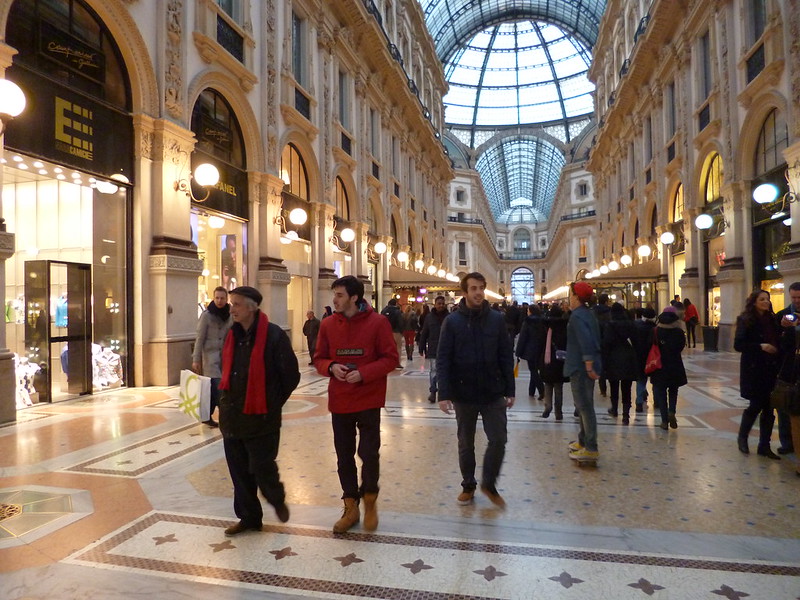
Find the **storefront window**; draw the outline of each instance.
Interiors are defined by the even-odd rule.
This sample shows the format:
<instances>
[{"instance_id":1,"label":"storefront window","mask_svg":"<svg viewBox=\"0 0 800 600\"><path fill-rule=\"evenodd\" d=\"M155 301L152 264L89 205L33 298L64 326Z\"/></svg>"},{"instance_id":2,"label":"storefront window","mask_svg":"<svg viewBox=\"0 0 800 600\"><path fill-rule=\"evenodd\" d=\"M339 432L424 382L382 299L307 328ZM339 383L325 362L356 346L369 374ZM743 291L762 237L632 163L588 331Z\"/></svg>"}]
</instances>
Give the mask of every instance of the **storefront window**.
<instances>
[{"instance_id":1,"label":"storefront window","mask_svg":"<svg viewBox=\"0 0 800 600\"><path fill-rule=\"evenodd\" d=\"M200 311L213 299L213 290L219 286L231 290L247 281L247 229L243 221L227 216L193 208L191 215L192 240L198 248L198 256L203 262L203 270L198 280L198 302Z\"/></svg>"}]
</instances>

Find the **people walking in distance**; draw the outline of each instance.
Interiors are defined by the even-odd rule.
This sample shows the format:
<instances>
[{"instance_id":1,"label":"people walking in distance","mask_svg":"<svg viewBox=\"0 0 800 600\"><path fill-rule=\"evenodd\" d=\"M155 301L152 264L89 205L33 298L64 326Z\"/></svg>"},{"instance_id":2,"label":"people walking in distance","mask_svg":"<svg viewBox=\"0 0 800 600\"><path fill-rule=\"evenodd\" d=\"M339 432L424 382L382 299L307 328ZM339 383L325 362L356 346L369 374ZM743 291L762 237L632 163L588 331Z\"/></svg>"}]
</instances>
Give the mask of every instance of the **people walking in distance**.
<instances>
[{"instance_id":1,"label":"people walking in distance","mask_svg":"<svg viewBox=\"0 0 800 600\"><path fill-rule=\"evenodd\" d=\"M522 325L516 347L516 358L526 360L530 371L530 379L528 389L528 395L532 400L538 392L538 400L544 400L545 387L539 372L539 364L544 342L544 326L541 311L538 306L534 305L529 308L529 313Z\"/></svg>"},{"instance_id":2,"label":"people walking in distance","mask_svg":"<svg viewBox=\"0 0 800 600\"><path fill-rule=\"evenodd\" d=\"M303 334L306 336L310 359L309 365L313 365L313 358L315 350L316 342L320 326L320 320L315 317L314 311L309 310L307 313L307 319L303 327Z\"/></svg>"},{"instance_id":3,"label":"people walking in distance","mask_svg":"<svg viewBox=\"0 0 800 600\"><path fill-rule=\"evenodd\" d=\"M222 350L225 337L233 323L228 302L228 292L224 287L220 286L214 289L213 299L201 315L198 321L192 359L192 370L199 375L205 375L211 379L211 391L209 419L203 423L211 427L218 427L218 423L214 420L213 415L219 401L219 386L221 375Z\"/></svg>"},{"instance_id":4,"label":"people walking in distance","mask_svg":"<svg viewBox=\"0 0 800 600\"><path fill-rule=\"evenodd\" d=\"M798 335L800 335L800 282L793 282L789 287L788 291L790 303L776 315L782 328L780 348L782 358L779 379L793 384L800 373L800 361L795 363L795 355L798 345ZM792 416L782 410L777 410L777 416L780 446L777 451L781 455L795 452L800 446L794 440L800 440L800 415Z\"/></svg>"},{"instance_id":5,"label":"people walking in distance","mask_svg":"<svg viewBox=\"0 0 800 600\"><path fill-rule=\"evenodd\" d=\"M605 293L600 293L597 299L597 303L592 308L600 327L601 341L605 323L610 320L610 303L611 301L609 295ZM599 371L596 372L601 376L598 382L600 394L602 397L606 397L608 392L607 387L607 379L603 373Z\"/></svg>"},{"instance_id":6,"label":"people walking in distance","mask_svg":"<svg viewBox=\"0 0 800 600\"><path fill-rule=\"evenodd\" d=\"M326 305L324 308L324 311L322 315L321 320L333 315L331 314L333 314L331 306Z\"/></svg>"},{"instance_id":7,"label":"people walking in distance","mask_svg":"<svg viewBox=\"0 0 800 600\"><path fill-rule=\"evenodd\" d=\"M231 536L250 530L261 530L263 511L257 493L258 489L273 507L279 520L285 523L289 518L289 510L285 502L285 493L276 461L279 449L282 408L299 382L300 376L297 359L288 336L280 326L269 322L267 315L258 309L263 296L257 289L241 285L230 292L231 304L230 312L234 322L225 339L222 355L221 391L219 410L224 451L234 490L234 511L240 522L227 528L224 534Z\"/></svg>"},{"instance_id":8,"label":"people walking in distance","mask_svg":"<svg viewBox=\"0 0 800 600\"><path fill-rule=\"evenodd\" d=\"M660 410L661 420L660 427L664 430L678 427L676 416L678 389L687 383L687 378L681 354L686 342L679 315L674 306L668 306L658 317L654 338L660 349L662 367L650 374L655 406Z\"/></svg>"},{"instance_id":9,"label":"people walking in distance","mask_svg":"<svg viewBox=\"0 0 800 600\"><path fill-rule=\"evenodd\" d=\"M699 322L699 314L696 307L688 298L684 298L683 302L684 310L684 314L683 319L686 327L687 337L687 347L696 347L696 328Z\"/></svg>"},{"instance_id":10,"label":"people walking in distance","mask_svg":"<svg viewBox=\"0 0 800 600\"><path fill-rule=\"evenodd\" d=\"M546 419L550 416L552 410L555 409L555 420L560 422L563 418L563 384L569 380L564 374L564 366L566 357L567 339L567 316L564 315L559 306L553 306L543 321L544 329L543 333L544 337L539 362L539 370L544 387L544 410L541 416Z\"/></svg>"},{"instance_id":11,"label":"people walking in distance","mask_svg":"<svg viewBox=\"0 0 800 600\"><path fill-rule=\"evenodd\" d=\"M650 349L653 343L653 330L656 326L656 314L654 309L647 307L640 310L640 317L633 322L637 332L635 346L637 357L636 365L637 369L635 408L636 413L643 413L645 407L648 395L647 390L648 375L644 372L644 369Z\"/></svg>"},{"instance_id":12,"label":"people walking in distance","mask_svg":"<svg viewBox=\"0 0 800 600\"><path fill-rule=\"evenodd\" d=\"M522 319L528 315L520 315L520 310L516 301L514 301L509 305L505 303L502 305L504 312L504 317L508 334L511 337L512 343L520 331L520 328Z\"/></svg>"},{"instance_id":13,"label":"people walking in distance","mask_svg":"<svg viewBox=\"0 0 800 600\"><path fill-rule=\"evenodd\" d=\"M462 477L462 490L456 501L462 506L473 502L477 482L476 477L475 438L477 419L481 416L488 443L484 457L480 488L493 504L502 508L506 504L496 487L504 457L507 438L507 409L513 406L515 398L515 387L512 340L506 329L503 314L492 310L485 298L486 279L481 273L473 272L464 276L460 284L463 295L457 310L445 319L442 326L437 354L437 362L440 409L448 415L454 410L456 414L459 464Z\"/></svg>"},{"instance_id":14,"label":"people walking in distance","mask_svg":"<svg viewBox=\"0 0 800 600\"><path fill-rule=\"evenodd\" d=\"M428 402L435 403L437 399L437 382L438 372L436 366L437 351L442 323L449 313L446 308L444 295L435 297L433 310L427 316L421 330L419 338L419 345L420 353L425 357L426 363L426 367L429 373L429 391Z\"/></svg>"},{"instance_id":15,"label":"people walking in distance","mask_svg":"<svg viewBox=\"0 0 800 600\"><path fill-rule=\"evenodd\" d=\"M321 323L314 360L318 373L329 376L328 395L328 408L331 413L334 444L337 456L337 467L344 505L342 517L332 526L335 533L344 533L360 521L359 500L364 499L364 530L373 531L378 527L377 501L379 489L380 411L385 404L388 374L394 369L399 360L389 321L377 313L363 298L364 284L354 276L345 276L332 283L334 315ZM356 451L362 462L360 486L355 458Z\"/></svg>"},{"instance_id":16,"label":"people walking in distance","mask_svg":"<svg viewBox=\"0 0 800 600\"><path fill-rule=\"evenodd\" d=\"M571 312L567 327L567 354L564 369L564 376L569 377L573 397L580 421L579 439L569 444L570 458L589 462L598 460L597 424L593 398L594 382L600 378L598 371L602 370L600 327L593 311L589 309L588 304L594 292L591 286L583 281L571 283L569 297Z\"/></svg>"},{"instance_id":17,"label":"people walking in distance","mask_svg":"<svg viewBox=\"0 0 800 600\"><path fill-rule=\"evenodd\" d=\"M403 322L402 313L396 298L391 298L388 302L386 307L380 313L387 318L390 324L393 337L395 341L398 357L397 369L403 369L399 356L402 356L404 347Z\"/></svg>"},{"instance_id":18,"label":"people walking in distance","mask_svg":"<svg viewBox=\"0 0 800 600\"><path fill-rule=\"evenodd\" d=\"M410 303L406 305L403 315L402 327L406 354L408 361L413 361L414 342L418 331L418 316L413 306Z\"/></svg>"},{"instance_id":19,"label":"people walking in distance","mask_svg":"<svg viewBox=\"0 0 800 600\"><path fill-rule=\"evenodd\" d=\"M621 303L615 303L611 305L610 318L603 326L601 338L601 347L604 372L610 388L610 407L607 412L614 418L618 417L620 396L622 400L622 423L627 426L630 421L630 411L632 402L631 389L637 373L637 356L635 348L635 342L637 338L636 328L628 313Z\"/></svg>"},{"instance_id":20,"label":"people walking in distance","mask_svg":"<svg viewBox=\"0 0 800 600\"><path fill-rule=\"evenodd\" d=\"M770 405L770 394L775 384L780 363L779 350L781 331L772 309L769 293L763 290L755 290L747 299L744 310L737 319L734 341L734 349L741 353L740 368L740 395L749 401L749 406L743 412L738 435L738 448L742 453L749 454L748 437L755 420L759 417L759 435L758 454L777 461L781 458L770 449L770 440L775 418L774 411Z\"/></svg>"}]
</instances>

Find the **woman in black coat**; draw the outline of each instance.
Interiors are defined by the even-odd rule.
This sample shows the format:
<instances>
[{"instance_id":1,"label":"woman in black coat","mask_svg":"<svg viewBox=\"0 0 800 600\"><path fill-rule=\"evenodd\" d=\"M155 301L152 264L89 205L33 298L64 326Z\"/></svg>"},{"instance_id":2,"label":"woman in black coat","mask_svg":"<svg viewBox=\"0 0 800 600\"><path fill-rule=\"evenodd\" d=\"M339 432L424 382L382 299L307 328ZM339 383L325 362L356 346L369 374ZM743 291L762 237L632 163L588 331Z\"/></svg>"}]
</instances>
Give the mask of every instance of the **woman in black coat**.
<instances>
[{"instance_id":1,"label":"woman in black coat","mask_svg":"<svg viewBox=\"0 0 800 600\"><path fill-rule=\"evenodd\" d=\"M567 324L568 320L558 306L554 306L543 320L543 330L542 349L539 360L539 370L544 386L544 399L545 407L541 417L547 419L555 406L555 418L558 422L563 419L563 383L568 382L569 378L564 376L563 369L566 356L567 336ZM547 340L549 334L550 340L550 352L547 351Z\"/></svg>"},{"instance_id":2,"label":"woman in black coat","mask_svg":"<svg viewBox=\"0 0 800 600\"><path fill-rule=\"evenodd\" d=\"M773 312L768 292L759 290L752 293L747 299L743 313L738 317L734 339L734 350L741 352L740 371L740 395L749 401L749 406L743 411L738 437L738 448L742 453L749 454L748 437L756 418L760 416L758 454L776 460L781 458L770 449L770 440L775 418L774 411L770 405L769 398L776 381L779 364L779 343L781 331Z\"/></svg>"},{"instance_id":3,"label":"woman in black coat","mask_svg":"<svg viewBox=\"0 0 800 600\"><path fill-rule=\"evenodd\" d=\"M613 418L618 416L620 394L621 390L623 424L628 426L630 417L632 383L636 379L637 369L637 357L634 344L637 338L637 332L633 322L622 304L615 302L611 307L609 320L603 325L603 331L601 347L603 361L603 375L609 381L611 406L608 411Z\"/></svg>"},{"instance_id":4,"label":"woman in black coat","mask_svg":"<svg viewBox=\"0 0 800 600\"><path fill-rule=\"evenodd\" d=\"M543 322L540 308L532 304L529 308L530 314L523 323L517 342L515 355L519 359L526 359L530 370L529 396L534 397L538 391L540 401L544 396L544 386L538 370L538 360L542 350L543 338Z\"/></svg>"},{"instance_id":5,"label":"woman in black coat","mask_svg":"<svg viewBox=\"0 0 800 600\"><path fill-rule=\"evenodd\" d=\"M670 427L677 428L676 411L677 404L678 388L688 382L681 354L686 344L686 340L677 311L673 306L667 306L658 318L655 337L659 345L662 367L650 374L655 405L660 409L661 417L661 429L666 430Z\"/></svg>"}]
</instances>

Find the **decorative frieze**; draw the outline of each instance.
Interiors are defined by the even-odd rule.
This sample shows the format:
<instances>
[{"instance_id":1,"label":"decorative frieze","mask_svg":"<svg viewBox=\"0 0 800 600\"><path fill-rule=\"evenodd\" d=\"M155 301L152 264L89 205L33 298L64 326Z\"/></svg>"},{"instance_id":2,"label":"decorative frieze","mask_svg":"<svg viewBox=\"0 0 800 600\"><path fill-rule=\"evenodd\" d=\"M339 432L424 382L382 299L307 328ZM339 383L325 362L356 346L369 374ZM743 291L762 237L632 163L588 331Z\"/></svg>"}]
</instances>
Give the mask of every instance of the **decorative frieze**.
<instances>
[{"instance_id":1,"label":"decorative frieze","mask_svg":"<svg viewBox=\"0 0 800 600\"><path fill-rule=\"evenodd\" d=\"M166 59L165 82L165 106L168 114L177 119L182 119L184 114L183 70L182 65L182 49L183 29L181 24L183 16L183 0L169 0L167 5L166 26L167 33L165 55Z\"/></svg>"}]
</instances>

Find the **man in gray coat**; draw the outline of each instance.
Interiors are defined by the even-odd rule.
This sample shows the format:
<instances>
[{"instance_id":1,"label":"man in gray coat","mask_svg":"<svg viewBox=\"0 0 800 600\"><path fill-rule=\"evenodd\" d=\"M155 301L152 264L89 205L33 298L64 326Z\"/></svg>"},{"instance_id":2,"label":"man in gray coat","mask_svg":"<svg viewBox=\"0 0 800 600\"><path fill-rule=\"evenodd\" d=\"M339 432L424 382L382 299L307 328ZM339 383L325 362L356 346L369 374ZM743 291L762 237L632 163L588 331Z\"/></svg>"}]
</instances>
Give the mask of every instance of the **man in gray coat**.
<instances>
[{"instance_id":1,"label":"man in gray coat","mask_svg":"<svg viewBox=\"0 0 800 600\"><path fill-rule=\"evenodd\" d=\"M211 393L209 419L203 423L211 427L218 427L217 423L213 418L213 414L218 404L221 373L221 354L225 337L233 323L228 302L228 291L222 286L215 288L213 301L209 303L206 310L202 313L198 322L192 360L192 370L197 374L206 376L211 378Z\"/></svg>"}]
</instances>

